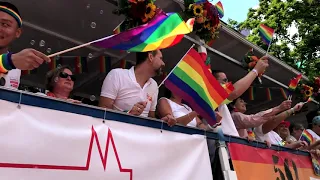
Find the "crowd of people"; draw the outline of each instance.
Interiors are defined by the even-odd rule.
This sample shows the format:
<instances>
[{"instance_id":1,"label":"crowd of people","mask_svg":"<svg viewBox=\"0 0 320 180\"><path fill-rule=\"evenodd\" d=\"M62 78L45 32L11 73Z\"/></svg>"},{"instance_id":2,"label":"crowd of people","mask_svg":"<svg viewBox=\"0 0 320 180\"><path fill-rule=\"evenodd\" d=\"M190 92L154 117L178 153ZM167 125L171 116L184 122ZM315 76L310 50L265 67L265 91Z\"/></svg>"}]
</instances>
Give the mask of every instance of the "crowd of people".
<instances>
[{"instance_id":1,"label":"crowd of people","mask_svg":"<svg viewBox=\"0 0 320 180\"><path fill-rule=\"evenodd\" d=\"M113 69L106 76L102 86L99 102L100 107L106 108L128 113L132 115L163 119L170 127L178 124L203 129L207 131L214 130L199 114L193 110L176 94L171 93L167 88L164 96L158 100L159 88L153 77L160 75L165 65L163 56L161 50L156 50L151 52L142 52L136 53L136 65L129 69ZM278 106L265 111L250 115L245 114L246 110L246 102L240 97L250 86L257 77L264 72L269 65L267 57L262 57L257 63L252 71L233 84L235 90L228 96L229 104L221 104L215 112L216 118L221 124L221 128L225 134L264 142L268 144L274 144L291 148L308 150L320 148L319 138L320 132L320 116L314 117L311 128L306 130L311 134L316 141L310 145L305 142L300 140L302 132L306 129L300 124L291 124L284 120L298 112L305 103L299 103L293 106L291 100L285 100ZM17 53L12 53L8 51L10 44L21 35L22 20L19 11L13 4L5 2L0 2L0 69L1 85L6 87L17 88L20 82L21 70L30 70L38 67L45 62L50 62L50 59L42 53L33 49L25 49ZM72 68L65 66L61 66L47 73L46 89L46 93L37 93L40 95L63 99L75 103L81 103L81 101L73 100L71 94L76 79L72 72ZM212 74L222 85L229 82L226 74L222 71L216 70L212 70Z\"/></svg>"}]
</instances>

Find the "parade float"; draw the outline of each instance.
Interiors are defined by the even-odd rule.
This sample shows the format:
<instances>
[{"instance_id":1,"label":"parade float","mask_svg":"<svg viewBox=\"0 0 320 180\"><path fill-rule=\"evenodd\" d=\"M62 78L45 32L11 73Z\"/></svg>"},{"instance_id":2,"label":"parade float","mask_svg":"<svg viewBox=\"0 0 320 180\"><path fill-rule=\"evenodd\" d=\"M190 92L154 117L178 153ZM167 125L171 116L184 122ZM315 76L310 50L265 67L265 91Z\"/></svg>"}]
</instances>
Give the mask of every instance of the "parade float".
<instances>
[{"instance_id":1,"label":"parade float","mask_svg":"<svg viewBox=\"0 0 320 180\"><path fill-rule=\"evenodd\" d=\"M317 166L312 165L309 153L285 148L274 145L269 148L264 144L214 132L210 132L178 125L170 127L160 120L133 116L126 113L103 109L83 104L74 104L51 98L38 96L29 92L0 88L1 114L1 138L2 144L0 160L1 179L126 179L172 179L176 180L195 179L272 179L281 178L285 175L297 179L316 179ZM250 48L254 49L257 57L263 56L265 51L249 42L239 33L229 28L218 18L219 12L215 4L191 4L185 6L185 1L147 1L141 6L145 13L139 17L141 21L134 23L126 18L132 15L120 13L119 2L110 0L89 2L80 1L24 1L12 0L20 8L25 20L25 33L12 48L13 52L28 47L38 49L48 55L140 25L151 20L153 12L160 8L165 12L180 12L186 18L194 15L199 25L196 32L184 36L180 43L163 51L164 60L166 60L166 71L169 72L193 44L206 48L212 68L224 70L232 81L236 81L248 72L242 66L242 57ZM49 70L64 64L72 66L77 73L78 81L75 86L74 95L90 104L94 104L98 101L102 81L111 68L127 68L134 65L135 59L134 53L91 46L88 46L53 58L52 63L43 65L37 70L25 72L22 78L22 88L35 87L41 91L44 87L43 80L44 74ZM257 84L254 96L248 92L246 96L253 113L259 109L272 106L284 100L283 92L288 89L289 80L300 73L270 55L270 67L261 77L264 84ZM234 169L230 169L226 151L219 151L215 159L215 167L212 172L208 151L207 139L217 140L220 149L229 149ZM265 98L266 87L271 92L273 101ZM215 12L210 21L204 20L209 11ZM113 32L119 24L126 24L117 32ZM201 36L202 28L207 28L206 36ZM250 100L249 96L255 97ZM281 76L277 75L281 71Z\"/></svg>"}]
</instances>

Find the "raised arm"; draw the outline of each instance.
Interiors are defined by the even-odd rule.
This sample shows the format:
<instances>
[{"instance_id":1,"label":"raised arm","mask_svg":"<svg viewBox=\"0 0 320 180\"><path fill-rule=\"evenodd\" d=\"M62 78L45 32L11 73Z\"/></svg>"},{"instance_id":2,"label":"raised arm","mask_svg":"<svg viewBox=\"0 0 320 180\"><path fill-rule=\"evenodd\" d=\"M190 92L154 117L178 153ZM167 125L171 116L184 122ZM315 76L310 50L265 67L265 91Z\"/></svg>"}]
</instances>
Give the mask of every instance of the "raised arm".
<instances>
[{"instance_id":1,"label":"raised arm","mask_svg":"<svg viewBox=\"0 0 320 180\"><path fill-rule=\"evenodd\" d=\"M259 74L263 73L268 66L269 66L268 61L266 55L259 60L253 70L249 72L246 76L239 80L235 83L233 84L234 88L234 91L229 95L228 99L232 101L233 100L239 97L247 90L258 75Z\"/></svg>"},{"instance_id":2,"label":"raised arm","mask_svg":"<svg viewBox=\"0 0 320 180\"><path fill-rule=\"evenodd\" d=\"M282 121L292 115L294 115L294 113L300 110L304 104L305 103L298 103L292 108L288 110L284 111L281 113L275 116L274 115L274 119L269 121L264 124L263 123L262 130L263 134L265 134L276 128Z\"/></svg>"}]
</instances>

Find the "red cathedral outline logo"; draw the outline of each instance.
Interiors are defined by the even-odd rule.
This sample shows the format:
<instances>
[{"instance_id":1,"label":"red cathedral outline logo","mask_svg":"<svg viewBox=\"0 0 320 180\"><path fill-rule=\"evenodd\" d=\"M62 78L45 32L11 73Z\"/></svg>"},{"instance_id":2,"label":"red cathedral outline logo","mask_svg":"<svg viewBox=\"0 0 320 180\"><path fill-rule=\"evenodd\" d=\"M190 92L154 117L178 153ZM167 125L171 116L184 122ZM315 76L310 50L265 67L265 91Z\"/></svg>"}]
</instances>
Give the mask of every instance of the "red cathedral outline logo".
<instances>
[{"instance_id":1,"label":"red cathedral outline logo","mask_svg":"<svg viewBox=\"0 0 320 180\"><path fill-rule=\"evenodd\" d=\"M111 142L119 169L121 173L129 173L130 175L130 180L133 180L133 170L131 169L123 168L121 164L120 158L116 148L112 133L110 129L108 129L108 136L106 142L106 147L104 155L103 155L98 137L98 136L92 125L91 131L92 131L88 152L86 164L85 166L66 166L56 165L34 164L27 164L5 163L1 163L0 161L0 168L7 168L28 169L34 169L34 168L38 169L57 170L78 171L88 171L90 166L91 154L94 141L95 139L99 153L104 170L106 170L106 168L108 153L110 142Z\"/></svg>"}]
</instances>

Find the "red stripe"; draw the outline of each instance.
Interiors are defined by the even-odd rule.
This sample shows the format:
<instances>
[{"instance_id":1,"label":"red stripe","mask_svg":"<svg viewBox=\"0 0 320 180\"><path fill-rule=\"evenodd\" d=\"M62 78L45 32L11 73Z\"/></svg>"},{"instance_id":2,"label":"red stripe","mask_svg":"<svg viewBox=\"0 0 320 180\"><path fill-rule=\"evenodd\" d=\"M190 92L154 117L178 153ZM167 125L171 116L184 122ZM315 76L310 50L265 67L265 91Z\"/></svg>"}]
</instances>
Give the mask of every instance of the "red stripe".
<instances>
[{"instance_id":1,"label":"red stripe","mask_svg":"<svg viewBox=\"0 0 320 180\"><path fill-rule=\"evenodd\" d=\"M269 164L273 165L274 163L273 162L272 155L275 155L279 157L279 161L277 165L284 165L284 159L286 158L294 160L298 168L312 168L311 160L309 156L298 155L287 152L281 151L278 152L270 149L263 149L236 143L229 143L229 150L231 155L231 159L237 161L241 161L254 163Z\"/></svg>"}]
</instances>

